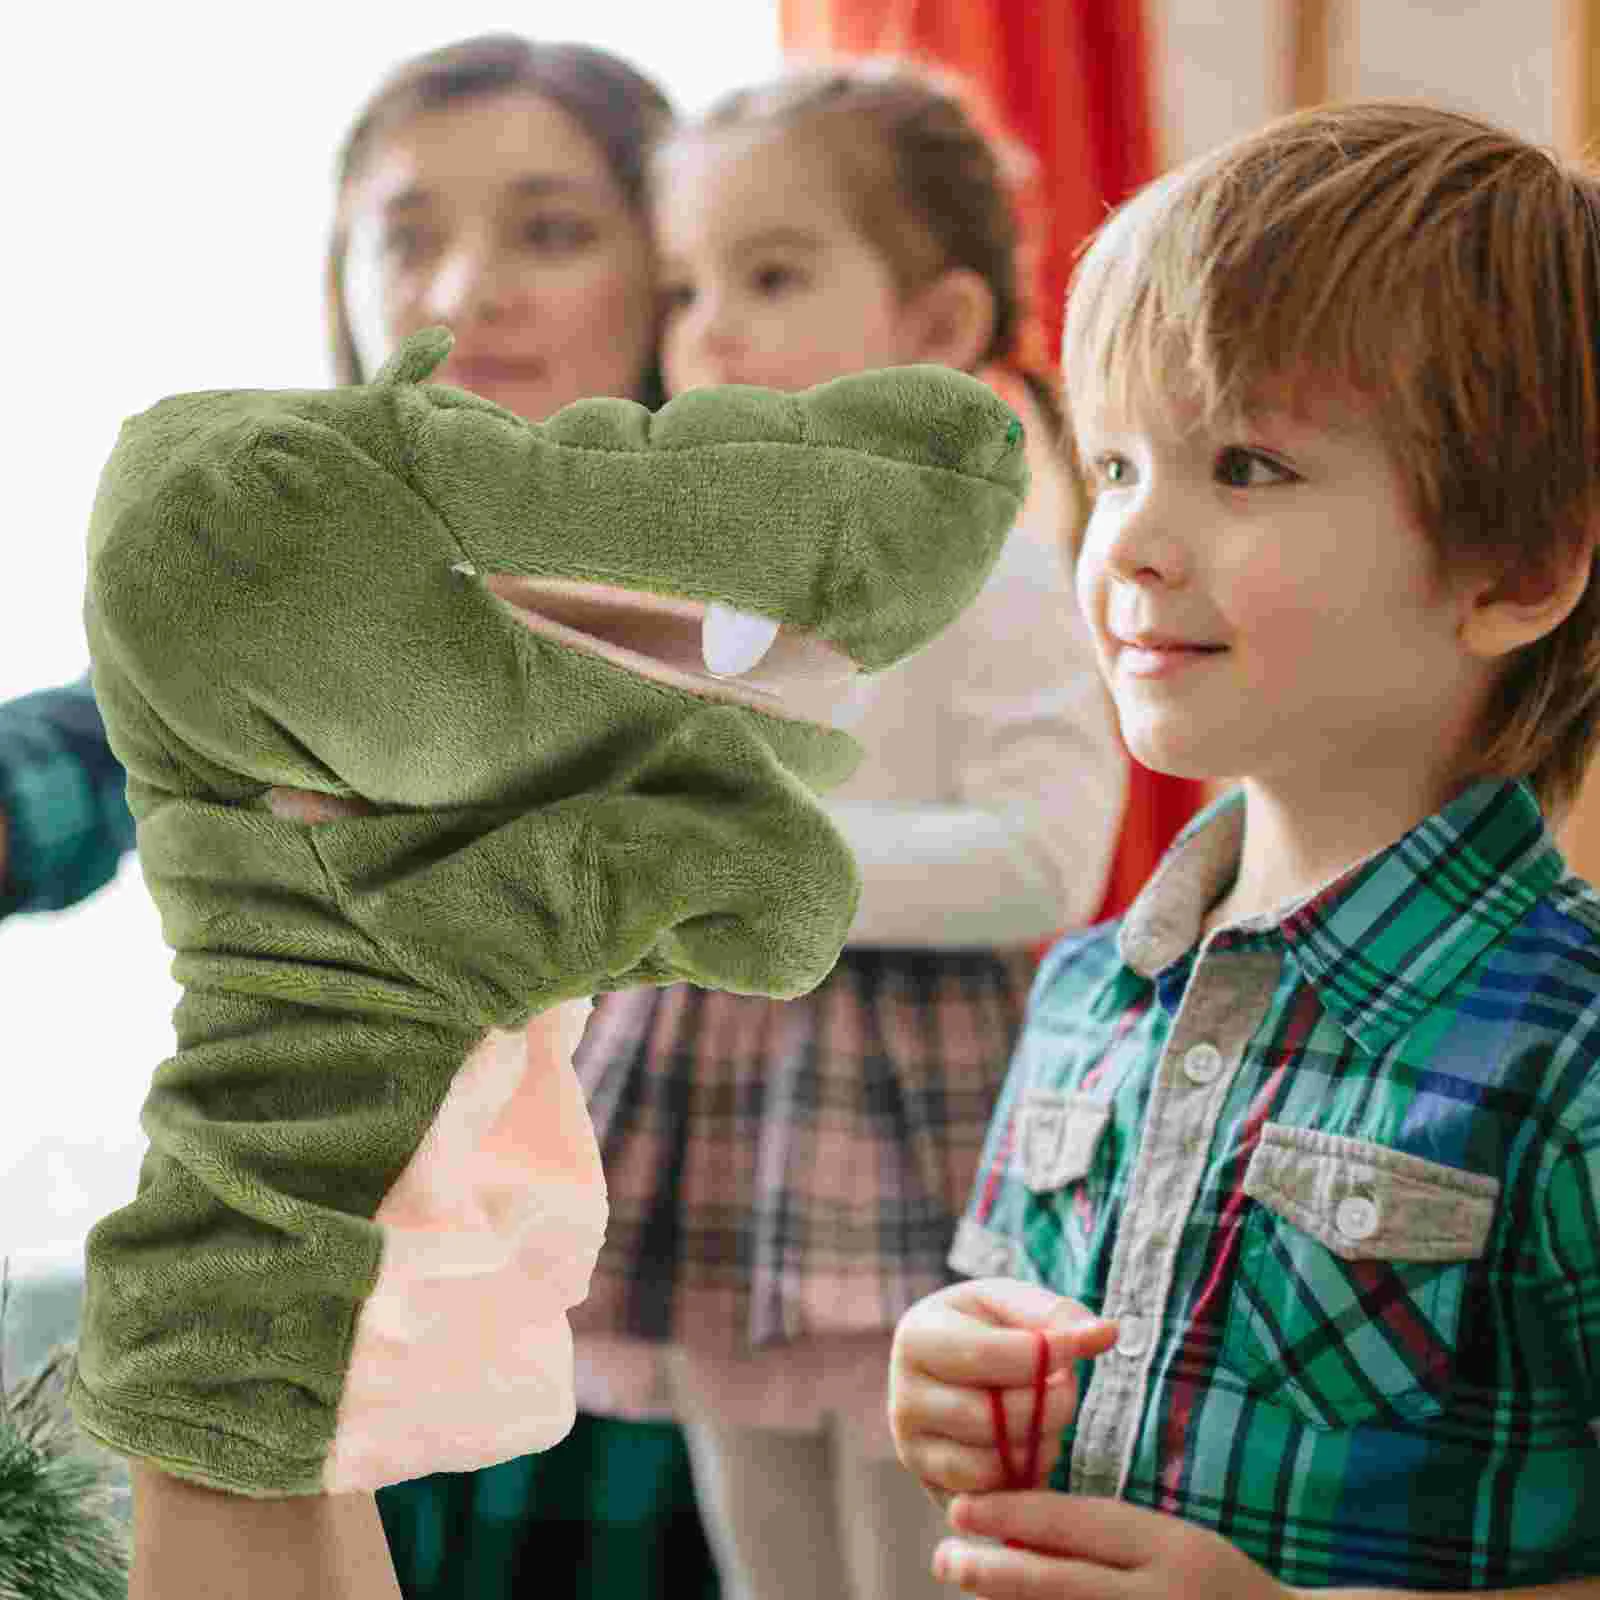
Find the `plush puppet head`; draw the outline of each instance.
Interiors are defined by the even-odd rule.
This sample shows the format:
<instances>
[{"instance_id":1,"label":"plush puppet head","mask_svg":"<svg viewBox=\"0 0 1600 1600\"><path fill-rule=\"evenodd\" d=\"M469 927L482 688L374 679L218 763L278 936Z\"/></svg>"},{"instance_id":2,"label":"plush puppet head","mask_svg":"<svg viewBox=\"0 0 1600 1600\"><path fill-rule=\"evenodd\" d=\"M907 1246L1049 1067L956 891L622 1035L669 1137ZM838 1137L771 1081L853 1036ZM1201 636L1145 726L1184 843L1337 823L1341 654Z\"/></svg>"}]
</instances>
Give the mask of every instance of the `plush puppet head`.
<instances>
[{"instance_id":1,"label":"plush puppet head","mask_svg":"<svg viewBox=\"0 0 1600 1600\"><path fill-rule=\"evenodd\" d=\"M689 393L655 414L621 399L578 403L537 427L465 392L420 382L450 348L444 329L413 336L371 386L331 391L177 396L128 424L104 476L90 539L87 620L98 696L141 821L175 800L251 807L275 784L364 797L385 809L518 813L646 783L673 786L697 817L601 847L692 858L696 865L654 889L663 930L686 921L697 867L732 849L755 881L773 864L766 907L731 908L754 952L742 971L721 970L712 952L653 961L650 940L572 974L567 994L669 975L784 995L813 986L833 962L854 910L854 868L803 794L846 777L858 757L852 740L818 720L856 672L882 668L925 644L973 598L995 560L1026 483L1019 425L982 384L932 367L848 378L796 397L742 387ZM702 618L714 658L728 608L779 626L766 658L736 677L714 677L703 664ZM773 831L727 787L741 781L774 789ZM182 897L156 882L157 899L175 915ZM155 840L140 839L147 869L162 858ZM562 932L575 958L582 915ZM791 833L791 803L809 822Z\"/></svg>"},{"instance_id":2,"label":"plush puppet head","mask_svg":"<svg viewBox=\"0 0 1600 1600\"><path fill-rule=\"evenodd\" d=\"M575 1022L560 1003L627 985L681 980L748 993L793 996L818 983L838 956L856 909L855 864L812 792L849 774L857 750L825 715L856 673L884 667L927 643L979 591L1026 485L1019 424L981 383L938 368L849 377L798 396L734 387L682 395L656 414L623 400L584 401L535 426L461 390L423 383L450 345L436 329L406 343L372 385L327 392L226 392L173 397L126 425L104 475L91 526L86 614L97 696L128 779L142 866L176 956L178 1053L160 1068L143 1119L151 1140L138 1198L93 1231L75 1408L104 1442L221 1488L268 1494L359 1487L503 1458L559 1439L573 1416L566 1308L584 1293L605 1214L594 1136L569 1063ZM313 827L272 815L264 799L274 785L364 797L375 814Z\"/></svg>"}]
</instances>

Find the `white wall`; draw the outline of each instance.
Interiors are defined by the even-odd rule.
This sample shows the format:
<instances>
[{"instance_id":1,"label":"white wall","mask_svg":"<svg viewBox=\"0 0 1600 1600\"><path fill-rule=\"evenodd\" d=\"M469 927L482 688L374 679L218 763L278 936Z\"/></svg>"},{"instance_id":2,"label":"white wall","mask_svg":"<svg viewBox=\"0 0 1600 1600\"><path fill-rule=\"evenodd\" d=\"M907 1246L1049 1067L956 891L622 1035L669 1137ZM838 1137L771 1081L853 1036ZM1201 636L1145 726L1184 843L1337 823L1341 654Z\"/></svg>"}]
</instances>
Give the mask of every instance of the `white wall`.
<instances>
[{"instance_id":1,"label":"white wall","mask_svg":"<svg viewBox=\"0 0 1600 1600\"><path fill-rule=\"evenodd\" d=\"M1536 141L1548 143L1555 137L1552 105L1558 14L1557 0L1333 0L1334 32L1330 87L1335 96L1427 98L1487 116ZM1253 127L1284 108L1279 68L1281 0L1146 0L1159 55L1157 74L1166 154L1180 161Z\"/></svg>"},{"instance_id":2,"label":"white wall","mask_svg":"<svg viewBox=\"0 0 1600 1600\"><path fill-rule=\"evenodd\" d=\"M1346 44L1338 82L1342 92L1369 96L1429 98L1494 119L1525 137L1547 144L1555 138L1553 106L1558 7L1554 0L1406 0L1361 0L1356 7L1354 49Z\"/></svg>"}]
</instances>

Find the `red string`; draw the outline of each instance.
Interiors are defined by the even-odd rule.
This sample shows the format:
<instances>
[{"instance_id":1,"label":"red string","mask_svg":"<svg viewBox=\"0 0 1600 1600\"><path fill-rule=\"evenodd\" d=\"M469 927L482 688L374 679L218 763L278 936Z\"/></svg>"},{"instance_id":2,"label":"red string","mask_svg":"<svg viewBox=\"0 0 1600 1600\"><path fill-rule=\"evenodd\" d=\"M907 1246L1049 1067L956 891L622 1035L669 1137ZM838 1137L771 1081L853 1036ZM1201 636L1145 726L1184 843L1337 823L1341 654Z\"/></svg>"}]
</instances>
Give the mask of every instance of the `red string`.
<instances>
[{"instance_id":1,"label":"red string","mask_svg":"<svg viewBox=\"0 0 1600 1600\"><path fill-rule=\"evenodd\" d=\"M994 1430L996 1451L999 1455L1003 1474L1002 1488L1008 1490L1021 1486L1010 1451L1002 1388L994 1387L989 1389L989 1398Z\"/></svg>"},{"instance_id":2,"label":"red string","mask_svg":"<svg viewBox=\"0 0 1600 1600\"><path fill-rule=\"evenodd\" d=\"M1033 1392L1033 1405L1023 1477L1022 1487L1032 1488L1038 1479L1047 1382L1049 1370L1049 1347L1047 1338L1042 1330L1035 1329L1036 1359Z\"/></svg>"},{"instance_id":3,"label":"red string","mask_svg":"<svg viewBox=\"0 0 1600 1600\"><path fill-rule=\"evenodd\" d=\"M1002 1388L990 1387L989 1396L996 1446L1003 1472L1003 1488L1009 1490L1033 1488L1038 1476L1049 1361L1048 1339L1042 1330L1034 1329L1036 1356L1033 1390L1033 1406L1026 1443L1024 1466L1019 1473L1011 1453ZM1018 1540L1006 1540L1007 1548L1026 1549Z\"/></svg>"}]
</instances>

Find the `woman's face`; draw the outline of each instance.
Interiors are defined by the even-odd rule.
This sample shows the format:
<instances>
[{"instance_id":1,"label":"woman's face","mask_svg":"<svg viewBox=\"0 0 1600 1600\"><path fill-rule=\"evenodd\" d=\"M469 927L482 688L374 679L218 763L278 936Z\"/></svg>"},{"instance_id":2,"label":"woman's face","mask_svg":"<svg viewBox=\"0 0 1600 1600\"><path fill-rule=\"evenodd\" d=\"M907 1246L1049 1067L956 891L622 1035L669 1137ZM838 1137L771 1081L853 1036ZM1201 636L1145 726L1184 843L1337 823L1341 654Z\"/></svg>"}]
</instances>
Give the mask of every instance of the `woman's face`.
<instances>
[{"instance_id":1,"label":"woman's face","mask_svg":"<svg viewBox=\"0 0 1600 1600\"><path fill-rule=\"evenodd\" d=\"M650 357L656 322L651 248L645 217L630 209L600 149L561 107L528 90L469 98L417 114L380 137L350 184L345 284L351 324L363 368L370 376L393 343L420 328L443 323L457 336L454 351L436 378L469 389L535 422L583 396L635 396Z\"/></svg>"}]
</instances>

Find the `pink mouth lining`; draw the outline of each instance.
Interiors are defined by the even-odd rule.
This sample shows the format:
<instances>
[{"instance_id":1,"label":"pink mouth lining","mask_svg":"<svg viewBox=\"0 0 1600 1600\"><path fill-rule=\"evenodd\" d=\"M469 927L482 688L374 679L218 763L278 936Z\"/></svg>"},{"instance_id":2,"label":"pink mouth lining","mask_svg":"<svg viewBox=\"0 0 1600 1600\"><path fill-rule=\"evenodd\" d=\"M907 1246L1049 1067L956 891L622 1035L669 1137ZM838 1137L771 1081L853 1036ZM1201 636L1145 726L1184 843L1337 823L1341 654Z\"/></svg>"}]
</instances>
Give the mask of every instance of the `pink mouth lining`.
<instances>
[{"instance_id":1,"label":"pink mouth lining","mask_svg":"<svg viewBox=\"0 0 1600 1600\"><path fill-rule=\"evenodd\" d=\"M754 669L736 678L715 677L705 669L699 639L704 606L697 601L594 583L487 574L484 584L534 633L608 661L638 675L716 701L739 705L792 721L838 727L862 674L844 653L805 631L783 627L768 654Z\"/></svg>"}]
</instances>

